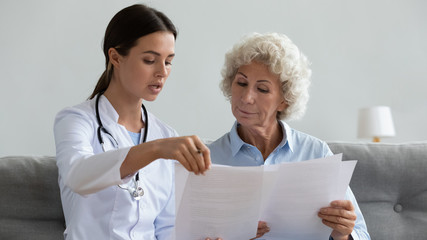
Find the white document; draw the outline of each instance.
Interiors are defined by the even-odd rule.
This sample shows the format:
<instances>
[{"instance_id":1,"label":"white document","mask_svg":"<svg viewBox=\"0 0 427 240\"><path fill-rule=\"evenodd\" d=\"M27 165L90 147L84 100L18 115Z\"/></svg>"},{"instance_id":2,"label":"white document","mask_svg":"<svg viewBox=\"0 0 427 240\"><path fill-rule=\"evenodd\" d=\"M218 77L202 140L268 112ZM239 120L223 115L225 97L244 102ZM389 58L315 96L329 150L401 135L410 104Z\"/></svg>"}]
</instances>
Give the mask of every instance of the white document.
<instances>
[{"instance_id":1,"label":"white document","mask_svg":"<svg viewBox=\"0 0 427 240\"><path fill-rule=\"evenodd\" d=\"M332 230L323 224L317 214L320 208L328 206L331 201L336 199L331 198L336 194L336 187L341 166L341 155L336 155L327 158L312 160L301 162L280 164L279 173L275 182L275 185L267 199L266 205L263 210L260 220L267 222L271 232L266 233L262 239L292 240L319 239L328 239Z\"/></svg>"},{"instance_id":2,"label":"white document","mask_svg":"<svg viewBox=\"0 0 427 240\"><path fill-rule=\"evenodd\" d=\"M176 208L177 212L176 223L176 240L203 240L207 237L213 239L220 237L225 240L248 239L255 237L259 220L266 221L271 230L261 238L268 240L323 239L328 239L331 229L322 224L317 214L320 208L328 206L331 201L344 198L356 161L341 162L342 155L335 155L329 157L307 161L255 167L229 167L218 165L213 165L211 170L207 171L206 176L197 176L187 171L180 165L176 164Z\"/></svg>"},{"instance_id":3,"label":"white document","mask_svg":"<svg viewBox=\"0 0 427 240\"><path fill-rule=\"evenodd\" d=\"M214 239L219 237L225 240L238 239L248 239L253 238L256 234L259 216L263 182L263 169L259 167L233 167L214 165L211 170L207 171L205 176L201 175L197 176L193 173L189 173L183 166L177 163L176 168L176 209L177 213L176 220L176 240L203 240L207 237Z\"/></svg>"}]
</instances>

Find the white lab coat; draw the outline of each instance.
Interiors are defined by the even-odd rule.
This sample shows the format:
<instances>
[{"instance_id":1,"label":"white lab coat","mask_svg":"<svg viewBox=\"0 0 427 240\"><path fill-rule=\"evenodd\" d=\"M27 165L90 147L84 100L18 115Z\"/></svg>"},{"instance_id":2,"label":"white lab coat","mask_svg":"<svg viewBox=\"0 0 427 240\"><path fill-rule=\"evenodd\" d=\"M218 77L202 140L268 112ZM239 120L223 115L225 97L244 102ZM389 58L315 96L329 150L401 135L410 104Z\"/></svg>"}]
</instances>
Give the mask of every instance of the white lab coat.
<instances>
[{"instance_id":1,"label":"white lab coat","mask_svg":"<svg viewBox=\"0 0 427 240\"><path fill-rule=\"evenodd\" d=\"M153 162L139 171L140 184L145 192L144 196L138 201L134 200L128 191L118 187L117 184L128 184L133 187L132 176L122 180L120 176L120 167L133 143L126 129L117 123L119 115L105 96L100 96L99 111L103 125L114 137L118 143L118 150L108 134L102 134L107 152L103 152L97 136L98 125L95 113L95 98L73 107L64 109L57 114L55 121L54 130L61 197L66 222L65 239L168 239L172 239L175 214L173 161L160 159ZM147 141L162 138L178 136L174 130L149 113L148 115L149 127Z\"/></svg>"}]
</instances>

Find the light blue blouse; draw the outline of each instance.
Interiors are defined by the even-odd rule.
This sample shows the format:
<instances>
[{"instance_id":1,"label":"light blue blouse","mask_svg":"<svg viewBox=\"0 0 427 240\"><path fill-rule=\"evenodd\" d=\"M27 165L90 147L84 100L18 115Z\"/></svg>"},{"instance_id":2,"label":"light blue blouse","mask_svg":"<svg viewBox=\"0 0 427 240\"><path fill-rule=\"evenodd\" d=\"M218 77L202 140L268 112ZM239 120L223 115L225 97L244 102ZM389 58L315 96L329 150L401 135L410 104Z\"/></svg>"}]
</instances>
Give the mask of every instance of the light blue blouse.
<instances>
[{"instance_id":1,"label":"light blue blouse","mask_svg":"<svg viewBox=\"0 0 427 240\"><path fill-rule=\"evenodd\" d=\"M282 130L285 134L281 142L271 154L264 160L261 152L254 146L243 141L238 135L237 130L239 125L236 121L231 130L220 138L208 145L211 152L211 159L213 163L218 164L236 166L248 166L271 165L286 162L296 162L325 157L333 154L326 143L314 137L291 128L284 122L279 121ZM355 198L350 188L348 188L346 194L346 199L351 200L354 206L357 217L356 223L352 235L353 239L370 240L365 221Z\"/></svg>"}]
</instances>

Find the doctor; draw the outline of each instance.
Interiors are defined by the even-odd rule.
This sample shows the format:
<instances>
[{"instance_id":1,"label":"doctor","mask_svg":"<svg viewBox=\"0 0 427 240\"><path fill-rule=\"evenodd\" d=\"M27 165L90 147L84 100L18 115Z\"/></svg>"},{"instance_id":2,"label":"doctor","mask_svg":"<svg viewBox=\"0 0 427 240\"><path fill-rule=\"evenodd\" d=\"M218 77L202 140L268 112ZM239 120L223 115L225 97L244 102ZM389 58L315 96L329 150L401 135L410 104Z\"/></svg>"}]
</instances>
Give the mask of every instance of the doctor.
<instances>
[{"instance_id":1,"label":"doctor","mask_svg":"<svg viewBox=\"0 0 427 240\"><path fill-rule=\"evenodd\" d=\"M58 113L55 120L54 130L61 197L66 222L65 239L172 239L175 216L174 201L173 167L174 159L196 174L202 174L211 166L209 150L197 136L177 137L177 133L170 127L145 110L142 101L154 101L160 93L171 70L171 63L175 55L174 48L177 32L173 24L163 13L143 5L133 5L122 10L113 17L106 29L103 48L106 59L106 69L100 78L89 100L73 107L66 108Z\"/></svg>"}]
</instances>

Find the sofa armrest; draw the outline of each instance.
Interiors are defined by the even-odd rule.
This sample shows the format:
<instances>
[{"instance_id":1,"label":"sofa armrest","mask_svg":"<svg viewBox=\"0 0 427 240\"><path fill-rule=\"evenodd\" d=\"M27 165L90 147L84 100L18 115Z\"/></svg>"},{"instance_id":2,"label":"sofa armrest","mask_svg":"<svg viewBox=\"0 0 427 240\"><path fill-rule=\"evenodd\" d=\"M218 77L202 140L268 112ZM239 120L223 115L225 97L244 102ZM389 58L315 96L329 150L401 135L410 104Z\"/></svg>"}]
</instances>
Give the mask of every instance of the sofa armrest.
<instances>
[{"instance_id":1,"label":"sofa armrest","mask_svg":"<svg viewBox=\"0 0 427 240\"><path fill-rule=\"evenodd\" d=\"M45 157L21 156L0 157L0 239L63 239L64 224L64 220L58 184L58 173L55 158L50 156Z\"/></svg>"}]
</instances>

